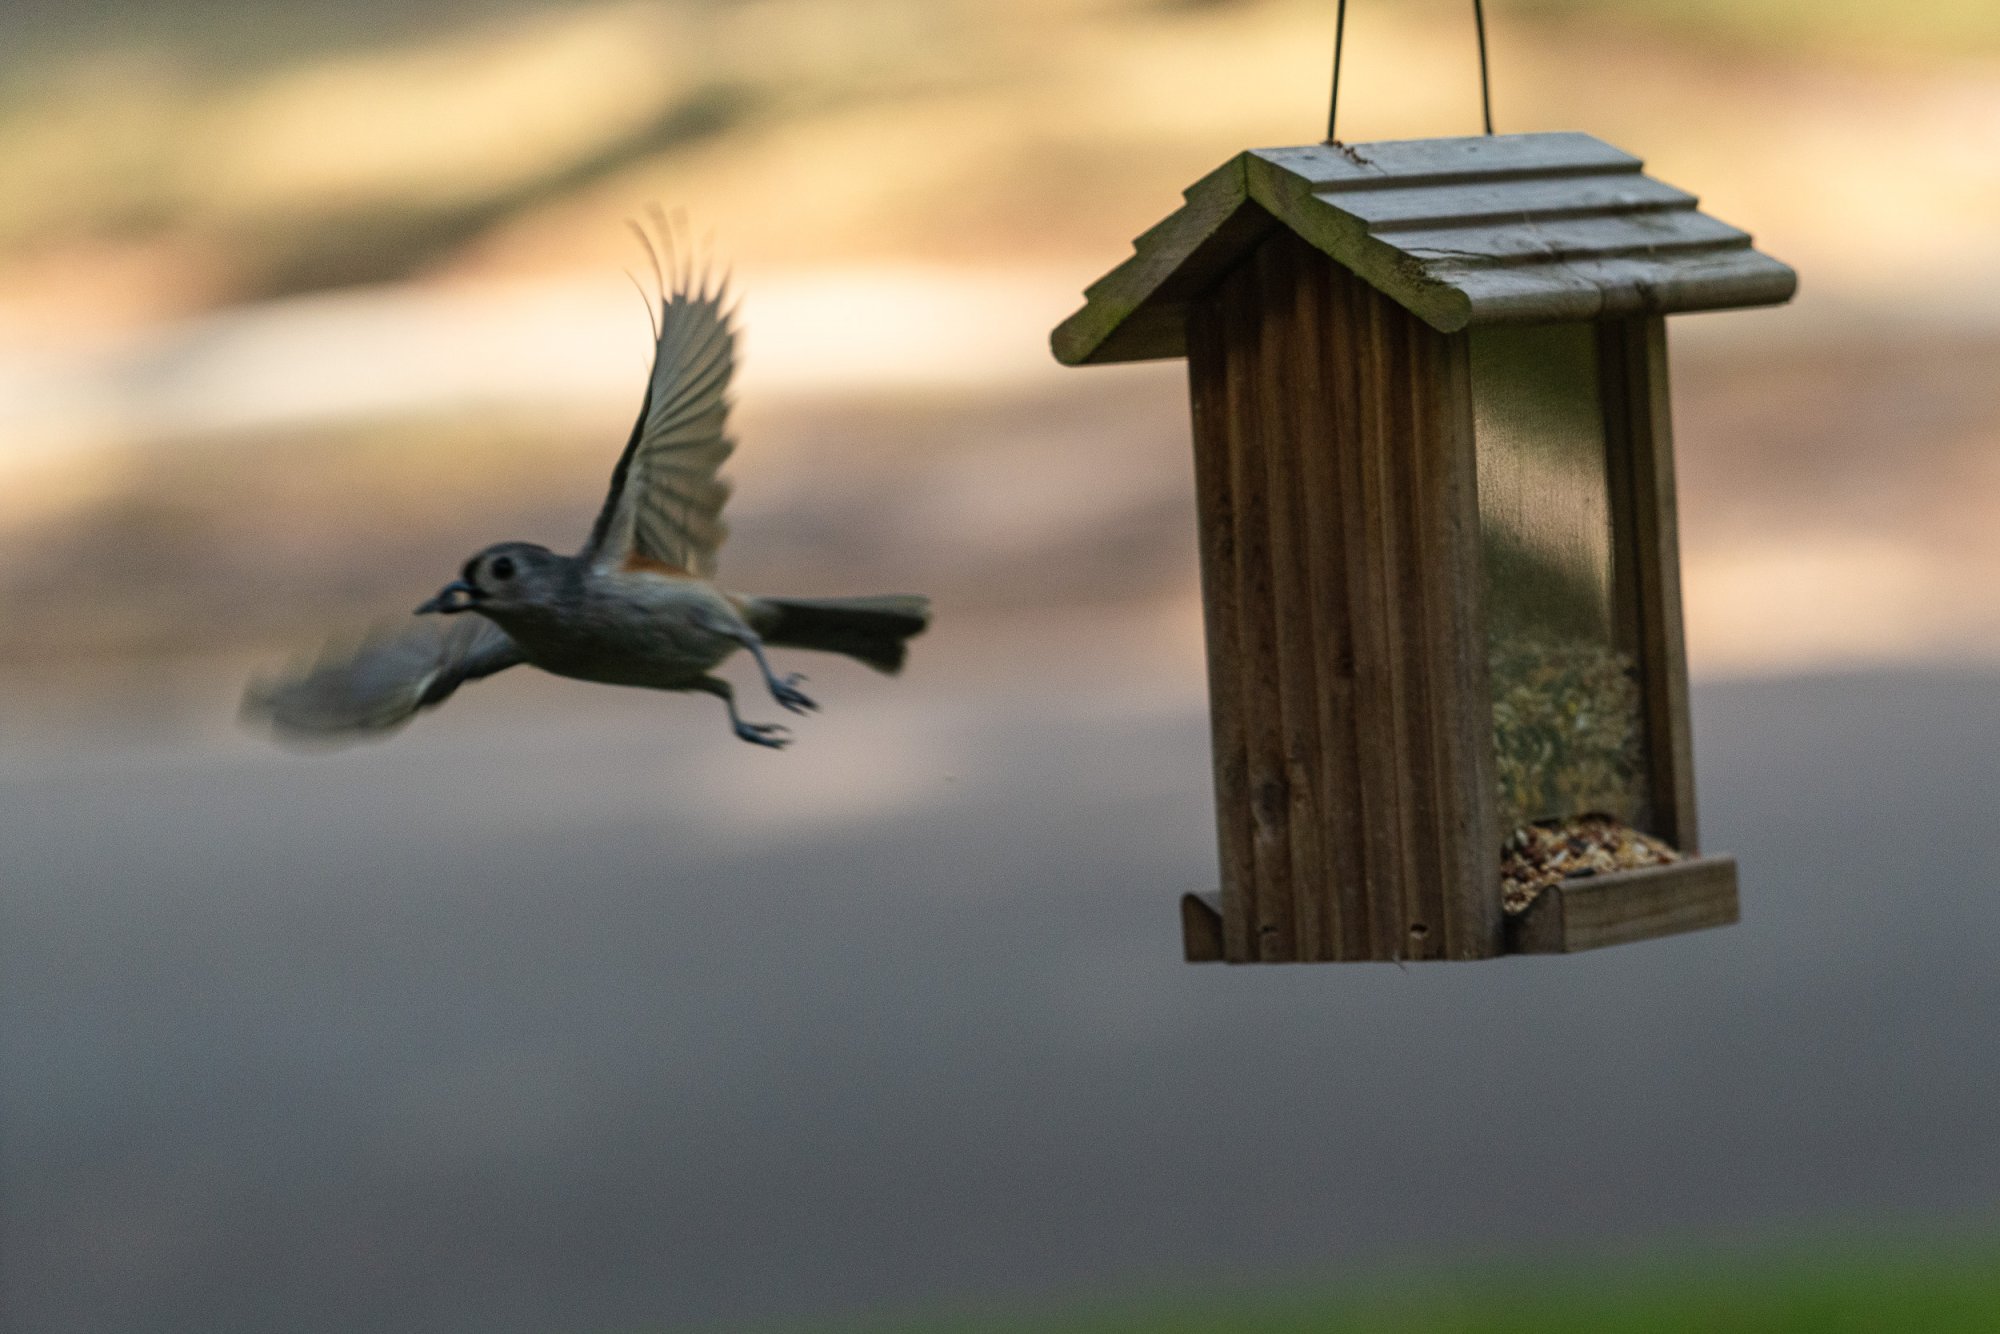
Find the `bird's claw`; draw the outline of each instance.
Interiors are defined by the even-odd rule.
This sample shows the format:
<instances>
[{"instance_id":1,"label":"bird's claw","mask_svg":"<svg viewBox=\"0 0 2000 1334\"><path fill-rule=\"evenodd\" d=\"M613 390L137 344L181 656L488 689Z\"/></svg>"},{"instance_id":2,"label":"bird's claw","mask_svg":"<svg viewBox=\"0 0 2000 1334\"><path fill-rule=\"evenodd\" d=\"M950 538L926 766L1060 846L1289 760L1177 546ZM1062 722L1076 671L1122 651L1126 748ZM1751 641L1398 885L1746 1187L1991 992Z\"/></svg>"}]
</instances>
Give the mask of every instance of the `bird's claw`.
<instances>
[{"instance_id":1,"label":"bird's claw","mask_svg":"<svg viewBox=\"0 0 2000 1334\"><path fill-rule=\"evenodd\" d=\"M774 678L769 682L772 695L781 706L796 714L802 714L819 709L817 703L798 689L798 684L808 679L801 673L794 673L783 678Z\"/></svg>"},{"instance_id":2,"label":"bird's claw","mask_svg":"<svg viewBox=\"0 0 2000 1334\"><path fill-rule=\"evenodd\" d=\"M745 742L780 750L789 744L792 739L789 729L779 724L757 724L739 720L735 725L735 734Z\"/></svg>"}]
</instances>

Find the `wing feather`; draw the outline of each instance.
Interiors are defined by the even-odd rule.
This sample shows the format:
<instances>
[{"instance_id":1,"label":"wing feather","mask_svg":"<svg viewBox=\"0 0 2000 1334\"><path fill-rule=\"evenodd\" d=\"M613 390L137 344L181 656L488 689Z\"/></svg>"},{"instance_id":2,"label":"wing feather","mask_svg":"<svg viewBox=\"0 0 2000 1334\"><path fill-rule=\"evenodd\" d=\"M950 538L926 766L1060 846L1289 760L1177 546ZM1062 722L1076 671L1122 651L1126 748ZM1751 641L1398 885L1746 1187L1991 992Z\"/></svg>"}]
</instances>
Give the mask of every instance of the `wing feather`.
<instances>
[{"instance_id":1,"label":"wing feather","mask_svg":"<svg viewBox=\"0 0 2000 1334\"><path fill-rule=\"evenodd\" d=\"M727 432L728 390L735 362L734 312L728 303L726 283L683 271L675 273L673 290L662 295L654 360L638 419L613 474L610 490L581 556L597 567L615 566L636 558L712 576L717 552L728 532L721 515L731 489L719 473L735 447Z\"/></svg>"},{"instance_id":2,"label":"wing feather","mask_svg":"<svg viewBox=\"0 0 2000 1334\"><path fill-rule=\"evenodd\" d=\"M275 678L254 681L245 694L243 716L268 723L282 736L297 740L342 741L385 734L403 725L418 712L441 703L465 683L491 675L525 660L503 630L478 615L420 616L378 625L357 643L328 646L316 660L296 666Z\"/></svg>"}]
</instances>

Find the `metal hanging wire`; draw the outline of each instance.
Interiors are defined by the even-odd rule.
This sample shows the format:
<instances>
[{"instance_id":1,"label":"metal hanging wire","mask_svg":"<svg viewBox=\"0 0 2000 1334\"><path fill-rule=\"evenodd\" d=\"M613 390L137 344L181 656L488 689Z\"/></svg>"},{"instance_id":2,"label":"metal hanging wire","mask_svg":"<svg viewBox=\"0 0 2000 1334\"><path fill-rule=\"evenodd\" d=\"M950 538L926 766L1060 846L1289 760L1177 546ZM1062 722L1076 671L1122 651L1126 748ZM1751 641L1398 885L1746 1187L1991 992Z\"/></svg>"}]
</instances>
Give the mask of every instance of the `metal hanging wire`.
<instances>
[{"instance_id":1,"label":"metal hanging wire","mask_svg":"<svg viewBox=\"0 0 2000 1334\"><path fill-rule=\"evenodd\" d=\"M1476 32L1479 63L1481 99L1484 133L1490 137L1494 132L1491 108L1488 52L1482 0L1472 0ZM1336 126L1347 0L1338 0L1326 143L1337 143Z\"/></svg>"}]
</instances>

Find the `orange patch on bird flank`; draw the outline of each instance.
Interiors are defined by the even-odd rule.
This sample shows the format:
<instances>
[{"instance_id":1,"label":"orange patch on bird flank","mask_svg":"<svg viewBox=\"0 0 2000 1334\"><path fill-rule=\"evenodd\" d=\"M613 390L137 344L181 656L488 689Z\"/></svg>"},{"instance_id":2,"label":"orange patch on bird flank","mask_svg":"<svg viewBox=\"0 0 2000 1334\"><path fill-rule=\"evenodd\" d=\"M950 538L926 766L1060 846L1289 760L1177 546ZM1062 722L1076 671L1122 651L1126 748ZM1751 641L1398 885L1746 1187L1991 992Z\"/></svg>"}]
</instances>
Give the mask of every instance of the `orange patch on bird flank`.
<instances>
[{"instance_id":1,"label":"orange patch on bird flank","mask_svg":"<svg viewBox=\"0 0 2000 1334\"><path fill-rule=\"evenodd\" d=\"M649 572L677 578L692 578L692 571L634 550L626 556L620 567L624 572Z\"/></svg>"}]
</instances>

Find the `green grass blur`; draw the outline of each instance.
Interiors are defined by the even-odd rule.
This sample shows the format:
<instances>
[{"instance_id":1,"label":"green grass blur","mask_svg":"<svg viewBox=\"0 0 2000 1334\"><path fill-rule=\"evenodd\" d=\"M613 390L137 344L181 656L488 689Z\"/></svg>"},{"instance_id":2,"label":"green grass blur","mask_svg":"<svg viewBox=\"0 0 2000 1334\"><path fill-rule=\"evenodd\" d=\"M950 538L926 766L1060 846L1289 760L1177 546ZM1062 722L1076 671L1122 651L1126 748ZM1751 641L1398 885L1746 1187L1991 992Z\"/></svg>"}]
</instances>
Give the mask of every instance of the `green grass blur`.
<instances>
[{"instance_id":1,"label":"green grass blur","mask_svg":"<svg viewBox=\"0 0 2000 1334\"><path fill-rule=\"evenodd\" d=\"M2000 1328L2000 1244L1952 1242L1933 1246L1844 1246L1804 1251L1697 1257L1584 1266L1562 1261L1541 1268L1490 1268L1441 1278L1412 1271L1383 1274L1371 1283L1338 1288L1259 1292L1245 1288L1189 1296L995 1314L950 1314L840 1326L842 1334L1152 1334L1984 1334Z\"/></svg>"}]
</instances>

